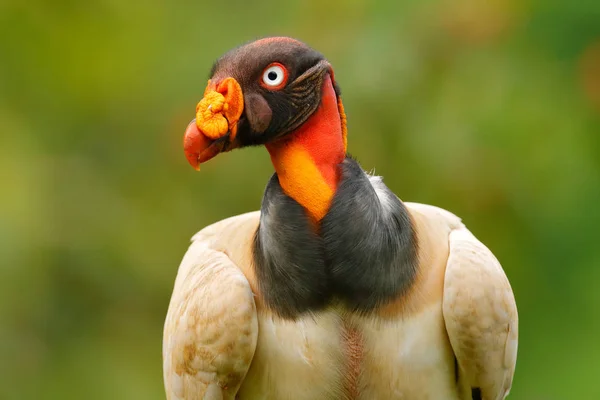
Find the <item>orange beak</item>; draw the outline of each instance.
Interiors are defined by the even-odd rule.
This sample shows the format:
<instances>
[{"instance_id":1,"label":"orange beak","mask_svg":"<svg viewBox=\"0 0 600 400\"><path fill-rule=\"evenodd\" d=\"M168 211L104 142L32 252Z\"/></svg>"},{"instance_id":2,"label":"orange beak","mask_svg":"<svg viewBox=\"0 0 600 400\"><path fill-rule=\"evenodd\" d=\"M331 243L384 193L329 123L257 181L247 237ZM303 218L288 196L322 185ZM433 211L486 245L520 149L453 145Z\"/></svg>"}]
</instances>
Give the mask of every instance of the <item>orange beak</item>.
<instances>
[{"instance_id":1,"label":"orange beak","mask_svg":"<svg viewBox=\"0 0 600 400\"><path fill-rule=\"evenodd\" d=\"M217 84L213 84L210 80L205 90L204 97L196 106L196 117L187 127L184 137L184 152L188 162L198 171L201 163L206 162L224 150L225 145L235 139L237 131L237 123L243 111L243 95L240 85L235 79L230 77L223 80ZM228 146L228 150L233 149Z\"/></svg>"}]
</instances>

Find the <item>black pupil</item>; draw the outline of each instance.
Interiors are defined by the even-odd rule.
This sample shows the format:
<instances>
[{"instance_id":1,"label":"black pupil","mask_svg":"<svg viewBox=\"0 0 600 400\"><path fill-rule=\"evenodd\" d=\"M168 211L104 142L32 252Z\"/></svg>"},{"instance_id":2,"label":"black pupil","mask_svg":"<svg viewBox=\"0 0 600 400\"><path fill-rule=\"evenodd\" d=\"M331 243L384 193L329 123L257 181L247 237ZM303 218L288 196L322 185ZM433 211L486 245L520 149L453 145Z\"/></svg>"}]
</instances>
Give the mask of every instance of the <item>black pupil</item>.
<instances>
[{"instance_id":1,"label":"black pupil","mask_svg":"<svg viewBox=\"0 0 600 400\"><path fill-rule=\"evenodd\" d=\"M278 74L274 71L270 71L267 76L269 80L274 81L277 79Z\"/></svg>"}]
</instances>

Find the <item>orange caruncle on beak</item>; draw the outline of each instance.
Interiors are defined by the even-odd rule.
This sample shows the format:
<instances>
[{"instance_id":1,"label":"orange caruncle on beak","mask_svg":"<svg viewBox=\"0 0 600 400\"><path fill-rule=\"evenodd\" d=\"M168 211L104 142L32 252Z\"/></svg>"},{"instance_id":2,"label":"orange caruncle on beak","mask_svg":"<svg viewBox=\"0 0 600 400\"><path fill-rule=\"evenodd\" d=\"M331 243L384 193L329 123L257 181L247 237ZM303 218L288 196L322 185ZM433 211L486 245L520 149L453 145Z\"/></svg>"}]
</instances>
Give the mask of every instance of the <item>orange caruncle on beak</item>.
<instances>
[{"instance_id":1,"label":"orange caruncle on beak","mask_svg":"<svg viewBox=\"0 0 600 400\"><path fill-rule=\"evenodd\" d=\"M195 169L199 170L199 164L212 158L224 149L227 140L231 143L235 138L237 131L237 123L243 111L243 94L239 84L234 78L227 78L216 85L209 81L202 100L196 106L196 119L189 124L184 135L184 150L187 160ZM229 132L229 137L224 140L218 140L225 137Z\"/></svg>"}]
</instances>

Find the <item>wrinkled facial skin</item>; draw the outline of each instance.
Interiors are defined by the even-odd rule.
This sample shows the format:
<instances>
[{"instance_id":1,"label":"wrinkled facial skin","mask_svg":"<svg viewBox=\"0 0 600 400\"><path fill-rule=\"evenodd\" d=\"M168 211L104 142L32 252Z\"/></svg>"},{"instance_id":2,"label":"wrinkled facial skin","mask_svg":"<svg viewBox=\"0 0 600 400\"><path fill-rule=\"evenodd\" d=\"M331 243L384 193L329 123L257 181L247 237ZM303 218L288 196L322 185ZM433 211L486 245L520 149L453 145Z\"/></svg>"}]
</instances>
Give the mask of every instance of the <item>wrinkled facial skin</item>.
<instances>
[{"instance_id":1,"label":"wrinkled facial skin","mask_svg":"<svg viewBox=\"0 0 600 400\"><path fill-rule=\"evenodd\" d=\"M217 60L213 66L210 76L211 83L216 84L229 77L234 78L241 86L244 98L244 110L237 126L237 135L230 147L240 147L266 144L282 137L299 127L319 107L323 80L327 73L331 73L331 67L321 54L301 43L292 39L268 38L239 47L230 51ZM288 75L287 84L279 90L271 90L261 85L263 71L273 63L280 63L287 69Z\"/></svg>"}]
</instances>

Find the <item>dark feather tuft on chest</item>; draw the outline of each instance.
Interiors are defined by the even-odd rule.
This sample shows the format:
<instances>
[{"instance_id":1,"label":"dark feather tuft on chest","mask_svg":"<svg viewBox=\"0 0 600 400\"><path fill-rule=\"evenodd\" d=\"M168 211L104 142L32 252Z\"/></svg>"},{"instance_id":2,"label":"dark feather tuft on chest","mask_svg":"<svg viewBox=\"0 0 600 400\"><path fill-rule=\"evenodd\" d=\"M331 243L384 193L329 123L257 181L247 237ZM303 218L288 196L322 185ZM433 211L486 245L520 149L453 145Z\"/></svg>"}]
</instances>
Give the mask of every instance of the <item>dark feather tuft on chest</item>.
<instances>
[{"instance_id":1,"label":"dark feather tuft on chest","mask_svg":"<svg viewBox=\"0 0 600 400\"><path fill-rule=\"evenodd\" d=\"M405 294L415 280L417 269L417 244L416 235L406 207L378 178L369 178L356 161L348 157L340 166L342 177L328 213L321 222L319 232L315 231L303 207L284 193L275 173L270 180L264 193L260 223L254 239L254 262L260 294L266 305L274 312L283 318L294 319L306 313L320 311L333 300L340 301L351 310L366 314Z\"/></svg>"}]
</instances>

